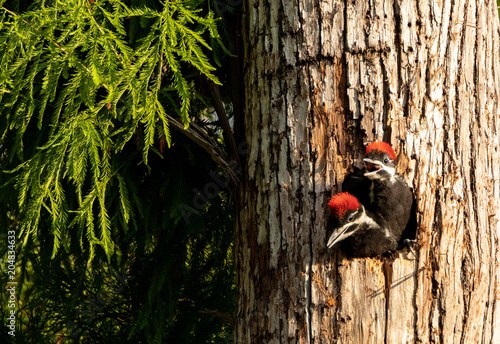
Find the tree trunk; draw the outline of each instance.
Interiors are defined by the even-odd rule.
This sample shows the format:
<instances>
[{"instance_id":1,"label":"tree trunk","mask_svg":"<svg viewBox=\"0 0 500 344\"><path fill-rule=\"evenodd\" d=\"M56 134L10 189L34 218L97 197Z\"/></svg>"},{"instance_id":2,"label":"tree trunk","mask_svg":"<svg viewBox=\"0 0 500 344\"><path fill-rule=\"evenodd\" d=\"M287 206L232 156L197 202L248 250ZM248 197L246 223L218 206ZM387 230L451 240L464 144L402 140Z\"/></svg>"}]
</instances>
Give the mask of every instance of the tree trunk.
<instances>
[{"instance_id":1,"label":"tree trunk","mask_svg":"<svg viewBox=\"0 0 500 344\"><path fill-rule=\"evenodd\" d=\"M243 20L245 91L245 134L249 147L238 213L237 238L238 301L236 343L500 343L499 279L500 275L499 237L500 169L499 117L500 68L498 12L495 1L398 0L266 1L245 1ZM327 203L332 194L341 191L341 183L352 165L360 164L365 144L374 140L384 140L392 144L398 156L397 170L413 189L416 201L417 238L421 246L414 257L406 251L395 253L393 258L347 259L341 251L326 248L328 208Z\"/></svg>"}]
</instances>

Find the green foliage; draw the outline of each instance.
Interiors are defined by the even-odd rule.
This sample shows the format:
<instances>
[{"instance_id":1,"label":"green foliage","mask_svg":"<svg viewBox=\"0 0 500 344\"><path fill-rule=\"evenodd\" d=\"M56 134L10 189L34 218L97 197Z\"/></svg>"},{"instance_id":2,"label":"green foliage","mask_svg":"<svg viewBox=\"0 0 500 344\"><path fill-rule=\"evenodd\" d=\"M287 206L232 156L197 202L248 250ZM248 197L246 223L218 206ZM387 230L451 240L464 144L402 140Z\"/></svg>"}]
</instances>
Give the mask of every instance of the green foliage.
<instances>
[{"instance_id":1,"label":"green foliage","mask_svg":"<svg viewBox=\"0 0 500 344\"><path fill-rule=\"evenodd\" d=\"M213 63L223 58L213 56L213 50L226 51L217 30L217 20L203 1L163 1L133 0L128 2L111 0L0 1L0 197L0 256L6 252L3 236L7 229L16 230L19 238L17 247L18 321L17 342L53 343L64 337L64 343L158 343L165 342L204 343L225 343L231 327L215 314L231 315L234 308L234 279L232 205L224 189L186 222L179 210L181 205L193 206L194 189L201 190L210 182L209 172L218 173L218 168L204 151L180 135L169 131L169 119L175 118L187 128L194 119L212 135L220 138L220 128L206 121L210 109L198 82L200 74L215 83L219 83ZM0 328L0 342L11 338ZM5 310L7 300L1 299L0 304ZM4 286L7 278L2 274L1 281Z\"/></svg>"},{"instance_id":2,"label":"green foliage","mask_svg":"<svg viewBox=\"0 0 500 344\"><path fill-rule=\"evenodd\" d=\"M55 237L53 255L58 251L65 230L85 227L86 240L90 243L91 260L97 246L102 247L109 256L113 250L113 241L106 201L109 186L113 182L121 185L118 171L112 168L112 154L123 150L124 146L135 138L141 146L143 163L147 164L149 153L155 141L162 137L169 147L171 143L167 112L179 115L185 127L189 125L193 85L184 72L194 69L216 83L218 79L211 73L214 69L203 50L211 49L202 36L207 32L209 37L218 39L216 23L211 12L203 17L193 1L165 1L159 10L144 6L130 8L120 1L97 1L59 0L50 5L37 4L28 12L17 14L4 7L0 41L2 45L0 52L0 94L1 138L8 146L7 157L15 162L13 172L19 192L19 204L22 211L24 241L37 234L37 228L42 211L47 211L52 218L52 232ZM62 181L73 184L78 197L78 203L74 209L68 208ZM127 226L132 213L126 193L121 193L123 221ZM143 23L132 40L126 29L137 18ZM122 186L119 191L126 191Z\"/></svg>"},{"instance_id":3,"label":"green foliage","mask_svg":"<svg viewBox=\"0 0 500 344\"><path fill-rule=\"evenodd\" d=\"M50 231L51 223L50 216L40 216L38 241L28 241L23 248L18 245L18 262L28 265L18 269L24 273L18 280L22 281L18 317L22 324L16 334L17 342L54 343L64 336L66 343L226 343L225 338L232 332L229 324L210 312L215 311L232 317L235 302L232 221L232 205L224 194L209 203L200 216L193 216L187 225L178 210L180 203L192 206L193 188L201 190L211 180L207 172L215 168L214 163L196 147L190 147L183 137L176 137L177 144L163 154L163 158L153 154L149 167L137 163L142 157L134 145L127 145L120 160L124 162L122 178L133 210L140 202L144 214L136 215L138 223L130 225L129 231L116 231L116 243L110 263L103 251L97 251L92 263L88 264L88 244L82 244L77 236L68 233L64 237L62 249L52 258L52 247L56 239ZM119 186L112 188L115 195L109 197L108 211L116 215L109 218L114 228L118 228L121 220ZM3 299L1 308L6 310L6 303ZM7 282L2 274L2 286Z\"/></svg>"}]
</instances>

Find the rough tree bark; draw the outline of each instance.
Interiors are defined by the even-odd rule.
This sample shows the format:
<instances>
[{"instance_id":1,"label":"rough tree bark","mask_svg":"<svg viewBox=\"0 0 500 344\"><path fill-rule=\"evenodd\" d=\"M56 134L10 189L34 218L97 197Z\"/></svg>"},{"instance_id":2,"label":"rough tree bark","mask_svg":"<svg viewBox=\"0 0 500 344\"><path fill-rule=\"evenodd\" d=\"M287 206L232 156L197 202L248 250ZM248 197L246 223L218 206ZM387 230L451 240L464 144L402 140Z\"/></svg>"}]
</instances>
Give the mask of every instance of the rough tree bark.
<instances>
[{"instance_id":1,"label":"rough tree bark","mask_svg":"<svg viewBox=\"0 0 500 344\"><path fill-rule=\"evenodd\" d=\"M500 77L499 30L496 2L491 0L385 0L293 0L247 0L244 5L243 26L245 89L245 133L249 148L239 209L237 239L238 301L236 343L500 343L499 279L500 275L499 243L500 163L499 143L500 115L499 107ZM401 252L395 253L392 269L386 258L348 259L336 250L326 250L328 198L341 189L341 183L352 164L359 164L366 142L382 140L392 143L399 160L397 170L414 190L417 212L417 238L421 245L415 260ZM387 290L389 268L393 274L391 289Z\"/></svg>"}]
</instances>

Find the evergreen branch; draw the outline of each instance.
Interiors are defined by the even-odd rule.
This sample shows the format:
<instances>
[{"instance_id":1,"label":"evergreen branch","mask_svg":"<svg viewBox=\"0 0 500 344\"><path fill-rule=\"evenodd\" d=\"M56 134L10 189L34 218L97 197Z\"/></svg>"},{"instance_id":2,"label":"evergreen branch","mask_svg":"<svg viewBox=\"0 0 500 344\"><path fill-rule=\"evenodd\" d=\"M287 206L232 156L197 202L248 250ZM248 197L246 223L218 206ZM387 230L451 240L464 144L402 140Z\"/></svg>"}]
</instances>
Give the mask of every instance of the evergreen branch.
<instances>
[{"instance_id":1,"label":"evergreen branch","mask_svg":"<svg viewBox=\"0 0 500 344\"><path fill-rule=\"evenodd\" d=\"M192 140L196 143L208 153L212 158L228 175L231 179L235 186L239 184L239 180L238 176L233 169L235 167L230 165L224 155L220 150L217 143L210 138L208 138L203 134L203 130L193 123L192 122L189 128L185 128L179 121L166 114L167 117L174 128Z\"/></svg>"},{"instance_id":2,"label":"evergreen branch","mask_svg":"<svg viewBox=\"0 0 500 344\"><path fill-rule=\"evenodd\" d=\"M221 125L225 142L229 145L230 151L232 153L232 157L239 165L240 163L239 155L238 153L236 140L233 134L224 106L222 99L220 94L218 85L213 82L207 78L203 76L201 76L202 79L207 86L208 89L214 103L214 107L215 109Z\"/></svg>"},{"instance_id":3,"label":"evergreen branch","mask_svg":"<svg viewBox=\"0 0 500 344\"><path fill-rule=\"evenodd\" d=\"M132 213L132 207L130 202L126 185L125 181L122 176L118 173L116 175L118 181L118 185L120 204L121 208L120 209L122 213L123 217L125 223L128 224L129 221Z\"/></svg>"},{"instance_id":4,"label":"evergreen branch","mask_svg":"<svg viewBox=\"0 0 500 344\"><path fill-rule=\"evenodd\" d=\"M166 2L161 13L147 8L130 10L122 3L112 2L115 13L109 11L105 2L90 6L88 2L71 2L62 2L20 15L0 5L0 10L12 25L0 27L0 35L6 42L6 48L0 54L0 64L7 71L0 76L0 92L1 138L10 140L8 160L20 159L17 166L11 166L11 172L15 174L25 242L32 235L36 240L40 222L49 223L53 239L52 257L65 245L64 238L68 228L76 227L77 238L93 260L96 246L101 246L109 258L114 251L113 238L117 217L110 213L110 206L119 205L121 223L127 225L136 212L142 217L145 213L130 182L117 174L120 167L111 166L112 154L119 154L141 129L143 134L138 145L143 154L142 162L148 164L148 150L156 151L155 143L171 145L170 125L182 132L208 152L214 161L226 171L235 184L238 178L216 141L191 121L192 102L195 97L193 76L186 74L185 66L193 67L209 80L218 83L205 50L212 50L203 37L207 30L211 36L216 34L213 16L201 17L198 9L193 9L183 2ZM132 17L149 18L150 22L141 39L131 44L123 23ZM111 190L113 178L117 178L118 191ZM175 119L168 113L176 113L180 119Z\"/></svg>"},{"instance_id":5,"label":"evergreen branch","mask_svg":"<svg viewBox=\"0 0 500 344\"><path fill-rule=\"evenodd\" d=\"M13 12L2 6L0 9L3 10L13 16L20 20L27 25L36 32L41 34L41 36L43 36L40 31L40 30L24 19L20 18L20 16L14 12ZM70 55L68 51L63 47L57 43L54 39L48 36L44 36L46 38L60 50L67 55ZM84 64L79 61L77 61L78 64L90 74L91 74L91 72Z\"/></svg>"},{"instance_id":6,"label":"evergreen branch","mask_svg":"<svg viewBox=\"0 0 500 344\"><path fill-rule=\"evenodd\" d=\"M99 25L94 17L91 12L91 8L90 10L89 5L86 1L85 5L91 19L94 24L98 29L103 36L104 37L110 36L116 40L116 38L112 32L108 31L105 33L104 29ZM111 49L112 49L116 57L119 59L123 66L125 66L126 65L122 58L118 53L114 47L115 46L111 45ZM99 7L103 13L107 14L107 13L100 5Z\"/></svg>"}]
</instances>

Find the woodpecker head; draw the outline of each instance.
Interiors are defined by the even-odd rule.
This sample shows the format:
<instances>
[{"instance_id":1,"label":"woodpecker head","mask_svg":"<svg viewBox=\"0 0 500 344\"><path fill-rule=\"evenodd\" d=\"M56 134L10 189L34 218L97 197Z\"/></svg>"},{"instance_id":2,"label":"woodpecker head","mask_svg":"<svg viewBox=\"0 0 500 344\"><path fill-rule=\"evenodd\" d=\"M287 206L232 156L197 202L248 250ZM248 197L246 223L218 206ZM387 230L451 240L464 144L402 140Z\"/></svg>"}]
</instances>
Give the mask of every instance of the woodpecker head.
<instances>
[{"instance_id":1,"label":"woodpecker head","mask_svg":"<svg viewBox=\"0 0 500 344\"><path fill-rule=\"evenodd\" d=\"M367 171L364 175L370 179L374 179L389 178L395 175L395 164L396 156L392 148L387 142L377 141L370 144L366 147L366 157L364 160L367 166Z\"/></svg>"},{"instance_id":2,"label":"woodpecker head","mask_svg":"<svg viewBox=\"0 0 500 344\"><path fill-rule=\"evenodd\" d=\"M353 234L360 226L360 220L364 217L365 213L364 207L359 203L356 197L347 192L343 192L337 194L332 197L328 204L331 208L332 214L336 223L336 227L328 240L327 247L330 248Z\"/></svg>"}]
</instances>

